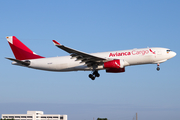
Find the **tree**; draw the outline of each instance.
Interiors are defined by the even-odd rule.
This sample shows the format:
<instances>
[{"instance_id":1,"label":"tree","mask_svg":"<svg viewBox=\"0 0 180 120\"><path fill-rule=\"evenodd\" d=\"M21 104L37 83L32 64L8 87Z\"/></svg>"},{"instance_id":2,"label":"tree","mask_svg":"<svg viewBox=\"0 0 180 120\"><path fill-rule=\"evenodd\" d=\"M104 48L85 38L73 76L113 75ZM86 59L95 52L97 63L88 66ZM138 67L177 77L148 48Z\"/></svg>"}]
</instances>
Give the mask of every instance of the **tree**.
<instances>
[{"instance_id":1,"label":"tree","mask_svg":"<svg viewBox=\"0 0 180 120\"><path fill-rule=\"evenodd\" d=\"M106 118L97 118L97 120L109 120Z\"/></svg>"},{"instance_id":2,"label":"tree","mask_svg":"<svg viewBox=\"0 0 180 120\"><path fill-rule=\"evenodd\" d=\"M1 118L0 120L14 120L14 118L10 119L5 119L7 118L3 119Z\"/></svg>"}]
</instances>

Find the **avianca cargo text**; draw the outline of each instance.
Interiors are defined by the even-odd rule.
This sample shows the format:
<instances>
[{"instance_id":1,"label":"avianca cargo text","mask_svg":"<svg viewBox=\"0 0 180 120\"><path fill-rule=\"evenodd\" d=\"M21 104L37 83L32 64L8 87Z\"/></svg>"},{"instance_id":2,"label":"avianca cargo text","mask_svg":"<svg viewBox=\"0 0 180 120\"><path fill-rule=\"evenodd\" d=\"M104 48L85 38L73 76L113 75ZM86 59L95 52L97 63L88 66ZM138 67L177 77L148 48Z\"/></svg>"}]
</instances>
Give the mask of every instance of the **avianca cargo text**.
<instances>
[{"instance_id":1,"label":"avianca cargo text","mask_svg":"<svg viewBox=\"0 0 180 120\"><path fill-rule=\"evenodd\" d=\"M109 56L110 57L125 56L134 55L145 55L150 53L155 54L151 49L147 49L149 50L133 50L129 52L122 52L110 53Z\"/></svg>"}]
</instances>

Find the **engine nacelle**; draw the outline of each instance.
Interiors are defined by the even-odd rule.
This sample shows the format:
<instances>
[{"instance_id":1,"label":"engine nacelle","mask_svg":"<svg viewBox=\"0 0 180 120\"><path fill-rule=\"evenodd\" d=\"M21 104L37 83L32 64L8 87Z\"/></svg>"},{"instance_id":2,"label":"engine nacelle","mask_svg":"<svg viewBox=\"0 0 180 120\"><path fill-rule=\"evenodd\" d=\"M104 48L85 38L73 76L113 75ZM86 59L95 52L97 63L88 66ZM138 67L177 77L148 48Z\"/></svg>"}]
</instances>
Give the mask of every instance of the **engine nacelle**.
<instances>
[{"instance_id":1,"label":"engine nacelle","mask_svg":"<svg viewBox=\"0 0 180 120\"><path fill-rule=\"evenodd\" d=\"M104 68L107 69L115 69L124 68L124 62L125 61L119 59L110 61L104 63Z\"/></svg>"},{"instance_id":2,"label":"engine nacelle","mask_svg":"<svg viewBox=\"0 0 180 120\"><path fill-rule=\"evenodd\" d=\"M119 68L117 69L113 68L109 68L111 69L106 69L106 72L112 73L116 73L125 72L125 68Z\"/></svg>"},{"instance_id":3,"label":"engine nacelle","mask_svg":"<svg viewBox=\"0 0 180 120\"><path fill-rule=\"evenodd\" d=\"M106 72L115 73L125 72L124 63L124 61L119 59L110 61L104 63L104 67L106 70Z\"/></svg>"}]
</instances>

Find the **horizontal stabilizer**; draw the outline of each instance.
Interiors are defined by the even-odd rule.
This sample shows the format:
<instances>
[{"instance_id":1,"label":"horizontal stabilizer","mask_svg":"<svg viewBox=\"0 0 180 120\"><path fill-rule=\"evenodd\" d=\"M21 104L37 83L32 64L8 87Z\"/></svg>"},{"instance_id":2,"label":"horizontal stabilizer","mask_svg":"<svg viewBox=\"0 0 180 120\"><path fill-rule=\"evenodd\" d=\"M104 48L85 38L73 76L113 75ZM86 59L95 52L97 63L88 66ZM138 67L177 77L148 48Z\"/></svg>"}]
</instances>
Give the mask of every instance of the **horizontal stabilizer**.
<instances>
[{"instance_id":1,"label":"horizontal stabilizer","mask_svg":"<svg viewBox=\"0 0 180 120\"><path fill-rule=\"evenodd\" d=\"M11 58L5 58L8 59L17 63L25 66L29 66L30 65L30 61L29 60L23 61Z\"/></svg>"}]
</instances>

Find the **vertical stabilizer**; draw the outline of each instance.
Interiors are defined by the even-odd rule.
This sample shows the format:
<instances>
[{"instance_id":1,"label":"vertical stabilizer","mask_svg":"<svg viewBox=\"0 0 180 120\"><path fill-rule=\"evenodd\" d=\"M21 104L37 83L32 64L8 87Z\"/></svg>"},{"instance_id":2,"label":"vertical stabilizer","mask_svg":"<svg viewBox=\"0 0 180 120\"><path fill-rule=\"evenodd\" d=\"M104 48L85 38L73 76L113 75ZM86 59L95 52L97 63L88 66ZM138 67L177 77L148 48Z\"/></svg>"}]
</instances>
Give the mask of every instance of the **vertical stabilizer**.
<instances>
[{"instance_id":1,"label":"vertical stabilizer","mask_svg":"<svg viewBox=\"0 0 180 120\"><path fill-rule=\"evenodd\" d=\"M19 40L14 36L9 36L7 37L6 37L9 44L13 52L16 59L21 60L34 59L43 58L45 58L36 54L25 45Z\"/></svg>"}]
</instances>

